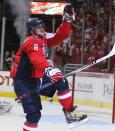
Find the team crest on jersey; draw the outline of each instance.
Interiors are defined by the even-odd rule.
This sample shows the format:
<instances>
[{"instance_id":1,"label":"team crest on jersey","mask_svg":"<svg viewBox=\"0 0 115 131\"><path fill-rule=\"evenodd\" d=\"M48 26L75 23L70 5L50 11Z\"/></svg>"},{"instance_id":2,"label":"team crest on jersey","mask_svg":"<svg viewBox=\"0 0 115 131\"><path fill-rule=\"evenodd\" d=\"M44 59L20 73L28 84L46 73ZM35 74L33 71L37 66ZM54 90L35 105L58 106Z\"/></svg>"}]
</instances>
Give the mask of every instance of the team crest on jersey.
<instances>
[{"instance_id":1,"label":"team crest on jersey","mask_svg":"<svg viewBox=\"0 0 115 131\"><path fill-rule=\"evenodd\" d=\"M38 44L34 44L34 50L38 50Z\"/></svg>"}]
</instances>

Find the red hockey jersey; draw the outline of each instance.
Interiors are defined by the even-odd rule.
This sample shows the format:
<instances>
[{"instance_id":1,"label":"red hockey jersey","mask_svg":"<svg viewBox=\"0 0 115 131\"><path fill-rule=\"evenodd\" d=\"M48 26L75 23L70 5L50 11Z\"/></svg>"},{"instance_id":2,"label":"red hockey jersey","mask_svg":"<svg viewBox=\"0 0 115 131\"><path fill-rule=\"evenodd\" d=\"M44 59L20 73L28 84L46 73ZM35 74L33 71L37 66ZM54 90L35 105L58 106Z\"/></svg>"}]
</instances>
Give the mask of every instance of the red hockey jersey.
<instances>
[{"instance_id":1,"label":"red hockey jersey","mask_svg":"<svg viewBox=\"0 0 115 131\"><path fill-rule=\"evenodd\" d=\"M32 78L42 78L44 76L44 72L45 68L50 66L45 56L45 50L54 46L58 45L63 42L62 41L68 37L71 29L71 23L67 22L63 22L59 27L56 32L53 36L53 37L48 38L44 37L43 39L40 38L36 38L34 35L27 38L21 46L16 54L15 59L14 65L12 69L11 70L10 76L13 77L15 77L20 76L18 77L23 78L23 76L28 77L29 74ZM28 68L29 67L31 68ZM25 75L26 74L28 75Z\"/></svg>"}]
</instances>

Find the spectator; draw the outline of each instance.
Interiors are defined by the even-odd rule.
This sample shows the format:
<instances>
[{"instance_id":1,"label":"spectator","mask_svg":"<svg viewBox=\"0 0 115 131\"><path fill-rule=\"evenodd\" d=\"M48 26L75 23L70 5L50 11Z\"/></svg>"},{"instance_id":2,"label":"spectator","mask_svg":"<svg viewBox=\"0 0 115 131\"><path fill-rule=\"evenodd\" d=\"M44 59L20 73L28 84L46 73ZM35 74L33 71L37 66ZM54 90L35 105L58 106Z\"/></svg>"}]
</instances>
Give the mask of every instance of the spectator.
<instances>
[{"instance_id":1,"label":"spectator","mask_svg":"<svg viewBox=\"0 0 115 131\"><path fill-rule=\"evenodd\" d=\"M5 51L4 58L4 63L3 61L4 66L2 67L6 70L10 70L10 63L11 65L10 61L11 63L10 59L11 61L10 52L9 51Z\"/></svg>"},{"instance_id":2,"label":"spectator","mask_svg":"<svg viewBox=\"0 0 115 131\"><path fill-rule=\"evenodd\" d=\"M71 35L71 43L69 47L69 48L64 47L62 50L62 55L60 55L65 57L61 57L61 61L64 62L66 57L66 62L63 64L70 63L77 64L81 64L81 55L83 52L83 64L86 64L91 62L96 59L98 59L104 56L108 53L108 45L110 38L113 42L114 41L114 37L111 35L113 37L109 38L109 22L110 10L109 1L107 0L103 0L103 2L101 2L99 8L98 12L97 14L97 9L94 9L93 11L85 9L81 9L79 14L76 13L76 20L73 25L73 29ZM93 69L102 69L99 67L106 68L107 68L107 61L104 61L94 66ZM110 61L111 64L112 62L112 66L111 66L113 69L114 63L115 63L113 57ZM114 19L112 22L112 35L114 32ZM58 54L59 53L56 53L57 57L59 57ZM115 18L113 12L113 19ZM81 50L82 46L84 49ZM84 30L84 34L83 36L83 32ZM84 23L83 21L84 19Z\"/></svg>"}]
</instances>

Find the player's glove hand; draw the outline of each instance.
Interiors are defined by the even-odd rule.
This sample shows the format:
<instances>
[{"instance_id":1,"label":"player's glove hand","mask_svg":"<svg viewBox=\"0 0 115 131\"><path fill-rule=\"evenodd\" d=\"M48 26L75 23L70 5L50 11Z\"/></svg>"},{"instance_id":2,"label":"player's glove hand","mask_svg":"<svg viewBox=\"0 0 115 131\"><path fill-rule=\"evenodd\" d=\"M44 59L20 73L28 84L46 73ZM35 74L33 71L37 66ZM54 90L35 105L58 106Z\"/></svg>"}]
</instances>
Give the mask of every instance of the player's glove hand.
<instances>
[{"instance_id":1,"label":"player's glove hand","mask_svg":"<svg viewBox=\"0 0 115 131\"><path fill-rule=\"evenodd\" d=\"M63 74L62 73L58 68L48 67L49 68L45 68L45 73L49 78L50 76L51 82L53 82L54 83L63 78Z\"/></svg>"},{"instance_id":2,"label":"player's glove hand","mask_svg":"<svg viewBox=\"0 0 115 131\"><path fill-rule=\"evenodd\" d=\"M76 21L75 20L75 14L73 6L70 4L69 4L65 6L63 12L63 21L72 22Z\"/></svg>"}]
</instances>

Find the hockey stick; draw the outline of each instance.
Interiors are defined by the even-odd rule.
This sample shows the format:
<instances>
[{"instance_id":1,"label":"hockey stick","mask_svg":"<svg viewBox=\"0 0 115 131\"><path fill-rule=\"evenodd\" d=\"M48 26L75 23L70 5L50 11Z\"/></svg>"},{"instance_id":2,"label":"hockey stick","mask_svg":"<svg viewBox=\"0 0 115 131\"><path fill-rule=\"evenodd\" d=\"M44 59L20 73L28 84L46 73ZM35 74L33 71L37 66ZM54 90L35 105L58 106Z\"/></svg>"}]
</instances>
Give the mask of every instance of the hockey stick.
<instances>
[{"instance_id":1,"label":"hockey stick","mask_svg":"<svg viewBox=\"0 0 115 131\"><path fill-rule=\"evenodd\" d=\"M93 66L94 65L95 65L113 56L114 54L115 56L115 42L114 45L111 51L110 52L110 53L103 57L94 61L93 62L82 67L69 73L65 75L64 74L64 78L65 78L73 74L77 73L86 69ZM39 92L44 89L54 84L56 83L54 83L50 82L46 84L42 86L41 86L39 90L35 90L32 92Z\"/></svg>"},{"instance_id":2,"label":"hockey stick","mask_svg":"<svg viewBox=\"0 0 115 131\"><path fill-rule=\"evenodd\" d=\"M114 45L112 49L109 54L99 59L95 60L91 63L84 66L78 69L71 72L64 76L65 77L67 77L75 73L77 73L90 67L103 61L113 56L114 54L115 56L115 42Z\"/></svg>"}]
</instances>

